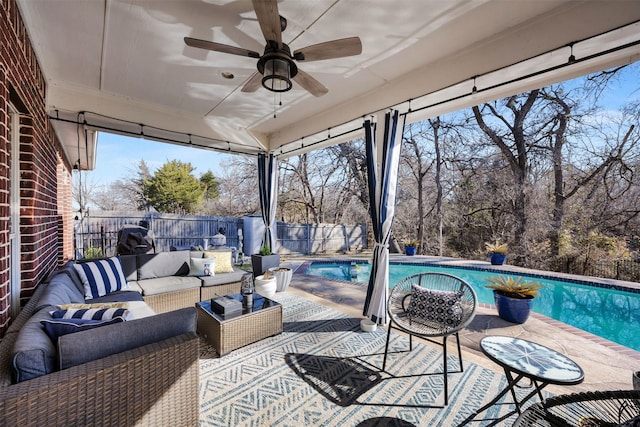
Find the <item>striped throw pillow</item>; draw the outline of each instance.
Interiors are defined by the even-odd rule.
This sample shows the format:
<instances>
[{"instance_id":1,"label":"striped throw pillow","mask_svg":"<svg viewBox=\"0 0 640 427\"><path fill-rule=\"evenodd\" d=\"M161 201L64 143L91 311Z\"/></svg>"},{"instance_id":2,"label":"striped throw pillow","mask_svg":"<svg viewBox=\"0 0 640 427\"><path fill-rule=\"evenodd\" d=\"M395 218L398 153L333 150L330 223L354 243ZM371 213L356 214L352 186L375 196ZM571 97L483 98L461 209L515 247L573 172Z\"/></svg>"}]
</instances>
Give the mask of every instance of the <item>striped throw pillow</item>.
<instances>
[{"instance_id":1,"label":"striped throw pillow","mask_svg":"<svg viewBox=\"0 0 640 427\"><path fill-rule=\"evenodd\" d=\"M53 311L50 313L53 318L58 319L72 319L95 320L108 320L117 317L123 317L126 321L130 319L131 315L129 310L124 308L96 308L92 309L70 309Z\"/></svg>"},{"instance_id":2,"label":"striped throw pillow","mask_svg":"<svg viewBox=\"0 0 640 427\"><path fill-rule=\"evenodd\" d=\"M113 292L118 291L127 287L126 279L123 272L121 260L119 256L115 256L107 259L74 264L75 268L78 272L83 284L85 292L85 299L90 299L100 297Z\"/></svg>"}]
</instances>

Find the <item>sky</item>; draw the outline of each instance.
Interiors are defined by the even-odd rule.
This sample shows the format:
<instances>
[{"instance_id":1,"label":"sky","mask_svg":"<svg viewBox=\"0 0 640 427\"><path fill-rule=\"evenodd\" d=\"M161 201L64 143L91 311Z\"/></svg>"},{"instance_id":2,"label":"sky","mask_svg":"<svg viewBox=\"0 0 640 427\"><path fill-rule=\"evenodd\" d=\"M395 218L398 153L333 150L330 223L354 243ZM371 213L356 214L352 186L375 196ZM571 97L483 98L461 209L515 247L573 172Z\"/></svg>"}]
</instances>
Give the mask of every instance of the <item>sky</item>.
<instances>
[{"instance_id":1,"label":"sky","mask_svg":"<svg viewBox=\"0 0 640 427\"><path fill-rule=\"evenodd\" d=\"M97 145L96 166L94 170L86 172L84 179L97 185L107 185L114 181L130 177L136 170L140 160L144 160L152 173L168 161L177 160L190 163L195 168L194 175L198 177L210 169L216 176L216 170L220 170L220 165L237 155L220 153L209 150L197 149L178 145L107 133L99 132Z\"/></svg>"},{"instance_id":2,"label":"sky","mask_svg":"<svg viewBox=\"0 0 640 427\"><path fill-rule=\"evenodd\" d=\"M228 154L142 139L100 132L98 138L95 170L86 172L86 180L97 185L107 185L116 180L127 178L135 171L140 160L144 159L152 173L166 162L172 160L178 160L191 163L195 168L194 175L198 177L210 169L217 177L220 165L238 155ZM622 104L639 97L640 79L638 72L640 68L640 62L624 70L620 80L612 85L604 102L608 108L616 109Z\"/></svg>"}]
</instances>

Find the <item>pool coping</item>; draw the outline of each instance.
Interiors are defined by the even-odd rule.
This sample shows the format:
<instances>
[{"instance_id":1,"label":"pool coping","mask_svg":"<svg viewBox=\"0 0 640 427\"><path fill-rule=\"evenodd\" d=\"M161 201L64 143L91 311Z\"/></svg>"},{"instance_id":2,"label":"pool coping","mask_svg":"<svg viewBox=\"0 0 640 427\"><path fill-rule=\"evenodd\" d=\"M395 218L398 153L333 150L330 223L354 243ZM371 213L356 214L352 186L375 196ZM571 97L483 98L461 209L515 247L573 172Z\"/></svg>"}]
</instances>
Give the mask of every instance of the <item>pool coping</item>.
<instances>
[{"instance_id":1,"label":"pool coping","mask_svg":"<svg viewBox=\"0 0 640 427\"><path fill-rule=\"evenodd\" d=\"M549 278L570 283L587 284L602 288L615 289L635 293L640 293L640 284L636 283L614 280L620 283L612 283L613 279L604 279L587 276L580 276L561 273L542 274L537 270L505 265L501 266L495 266L477 261L472 261L440 257L436 260L428 261L405 256L397 256L390 259L391 263L438 266L487 271L494 271L503 273L510 272L526 275L530 277ZM640 351L622 345L539 313L531 312L532 316L548 324L586 339L590 341L611 349L621 354L640 361ZM358 264L367 264L371 262L367 259L361 258L324 258L320 259L306 259L294 270L294 274L305 275L311 263L337 263L350 264L354 261ZM323 277L324 280L329 280L340 283L354 284L356 282ZM481 308L496 309L494 304L478 303ZM444 259L448 261L445 265L438 261ZM584 277L588 280L580 280L575 277ZM415 259L406 260L407 257ZM357 283L365 286L367 284ZM307 275L316 277L321 276Z\"/></svg>"}]
</instances>

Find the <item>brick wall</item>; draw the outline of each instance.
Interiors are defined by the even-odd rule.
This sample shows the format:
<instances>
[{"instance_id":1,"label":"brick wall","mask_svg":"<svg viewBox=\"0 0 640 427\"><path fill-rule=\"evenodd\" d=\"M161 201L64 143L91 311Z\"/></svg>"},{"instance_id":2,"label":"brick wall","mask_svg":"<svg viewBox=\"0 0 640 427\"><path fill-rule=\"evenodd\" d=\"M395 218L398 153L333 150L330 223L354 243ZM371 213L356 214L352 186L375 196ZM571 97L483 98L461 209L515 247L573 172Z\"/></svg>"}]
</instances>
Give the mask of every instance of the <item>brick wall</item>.
<instances>
[{"instance_id":1,"label":"brick wall","mask_svg":"<svg viewBox=\"0 0 640 427\"><path fill-rule=\"evenodd\" d=\"M58 154L57 161L57 172L58 192L57 196L58 224L58 266L74 258L74 251L73 238L74 228L72 200L72 178L71 169L66 161Z\"/></svg>"},{"instance_id":2,"label":"brick wall","mask_svg":"<svg viewBox=\"0 0 640 427\"><path fill-rule=\"evenodd\" d=\"M8 131L9 121L8 105L12 104L19 112L20 216L21 251L21 302L29 298L33 291L60 262L72 256L72 238L70 183L70 168L60 154L61 150L45 111L46 84L19 13L15 0L0 0L0 7L0 325L0 337L10 322L10 303L9 226L8 221L10 213L9 176L10 162L8 144L10 136ZM68 196L68 200L60 199Z\"/></svg>"},{"instance_id":3,"label":"brick wall","mask_svg":"<svg viewBox=\"0 0 640 427\"><path fill-rule=\"evenodd\" d=\"M4 65L4 61L0 61L0 337L7 326L9 321L9 280L10 276L9 253L10 249L9 244L9 227L8 220L10 215L9 196L9 171L8 138L8 110L7 103L8 89L6 86L6 75ZM0 45L5 44L0 39Z\"/></svg>"}]
</instances>

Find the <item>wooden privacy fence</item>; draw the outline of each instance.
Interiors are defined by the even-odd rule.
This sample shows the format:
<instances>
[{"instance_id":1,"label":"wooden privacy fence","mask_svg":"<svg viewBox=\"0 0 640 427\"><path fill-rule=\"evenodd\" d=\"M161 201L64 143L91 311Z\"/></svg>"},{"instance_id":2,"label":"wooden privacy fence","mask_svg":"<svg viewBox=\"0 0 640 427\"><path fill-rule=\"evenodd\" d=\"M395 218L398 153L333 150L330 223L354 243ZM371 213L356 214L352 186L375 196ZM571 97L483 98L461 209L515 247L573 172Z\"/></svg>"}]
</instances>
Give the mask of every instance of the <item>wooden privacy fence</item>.
<instances>
[{"instance_id":1,"label":"wooden privacy fence","mask_svg":"<svg viewBox=\"0 0 640 427\"><path fill-rule=\"evenodd\" d=\"M314 254L359 251L366 248L366 225L362 224L356 225L332 224L300 224L278 223L277 229L278 251L280 253Z\"/></svg>"},{"instance_id":2,"label":"wooden privacy fence","mask_svg":"<svg viewBox=\"0 0 640 427\"><path fill-rule=\"evenodd\" d=\"M261 242L262 231L256 231L255 227L245 227L248 218L255 222L256 217L246 217L242 218L211 216L136 212L109 212L92 213L76 221L74 232L74 239L76 258L110 256L115 254L118 241L118 231L129 225L139 225L144 221L153 235L157 252L169 251L171 247L187 247L204 246L206 238L211 244L211 238L221 230L226 237L226 246L240 248L239 230L241 230L243 247L248 238ZM275 251L282 254L310 254L346 252L366 249L366 225L318 224L292 224L277 222L278 240ZM251 253L247 247L244 251L247 256Z\"/></svg>"}]
</instances>

